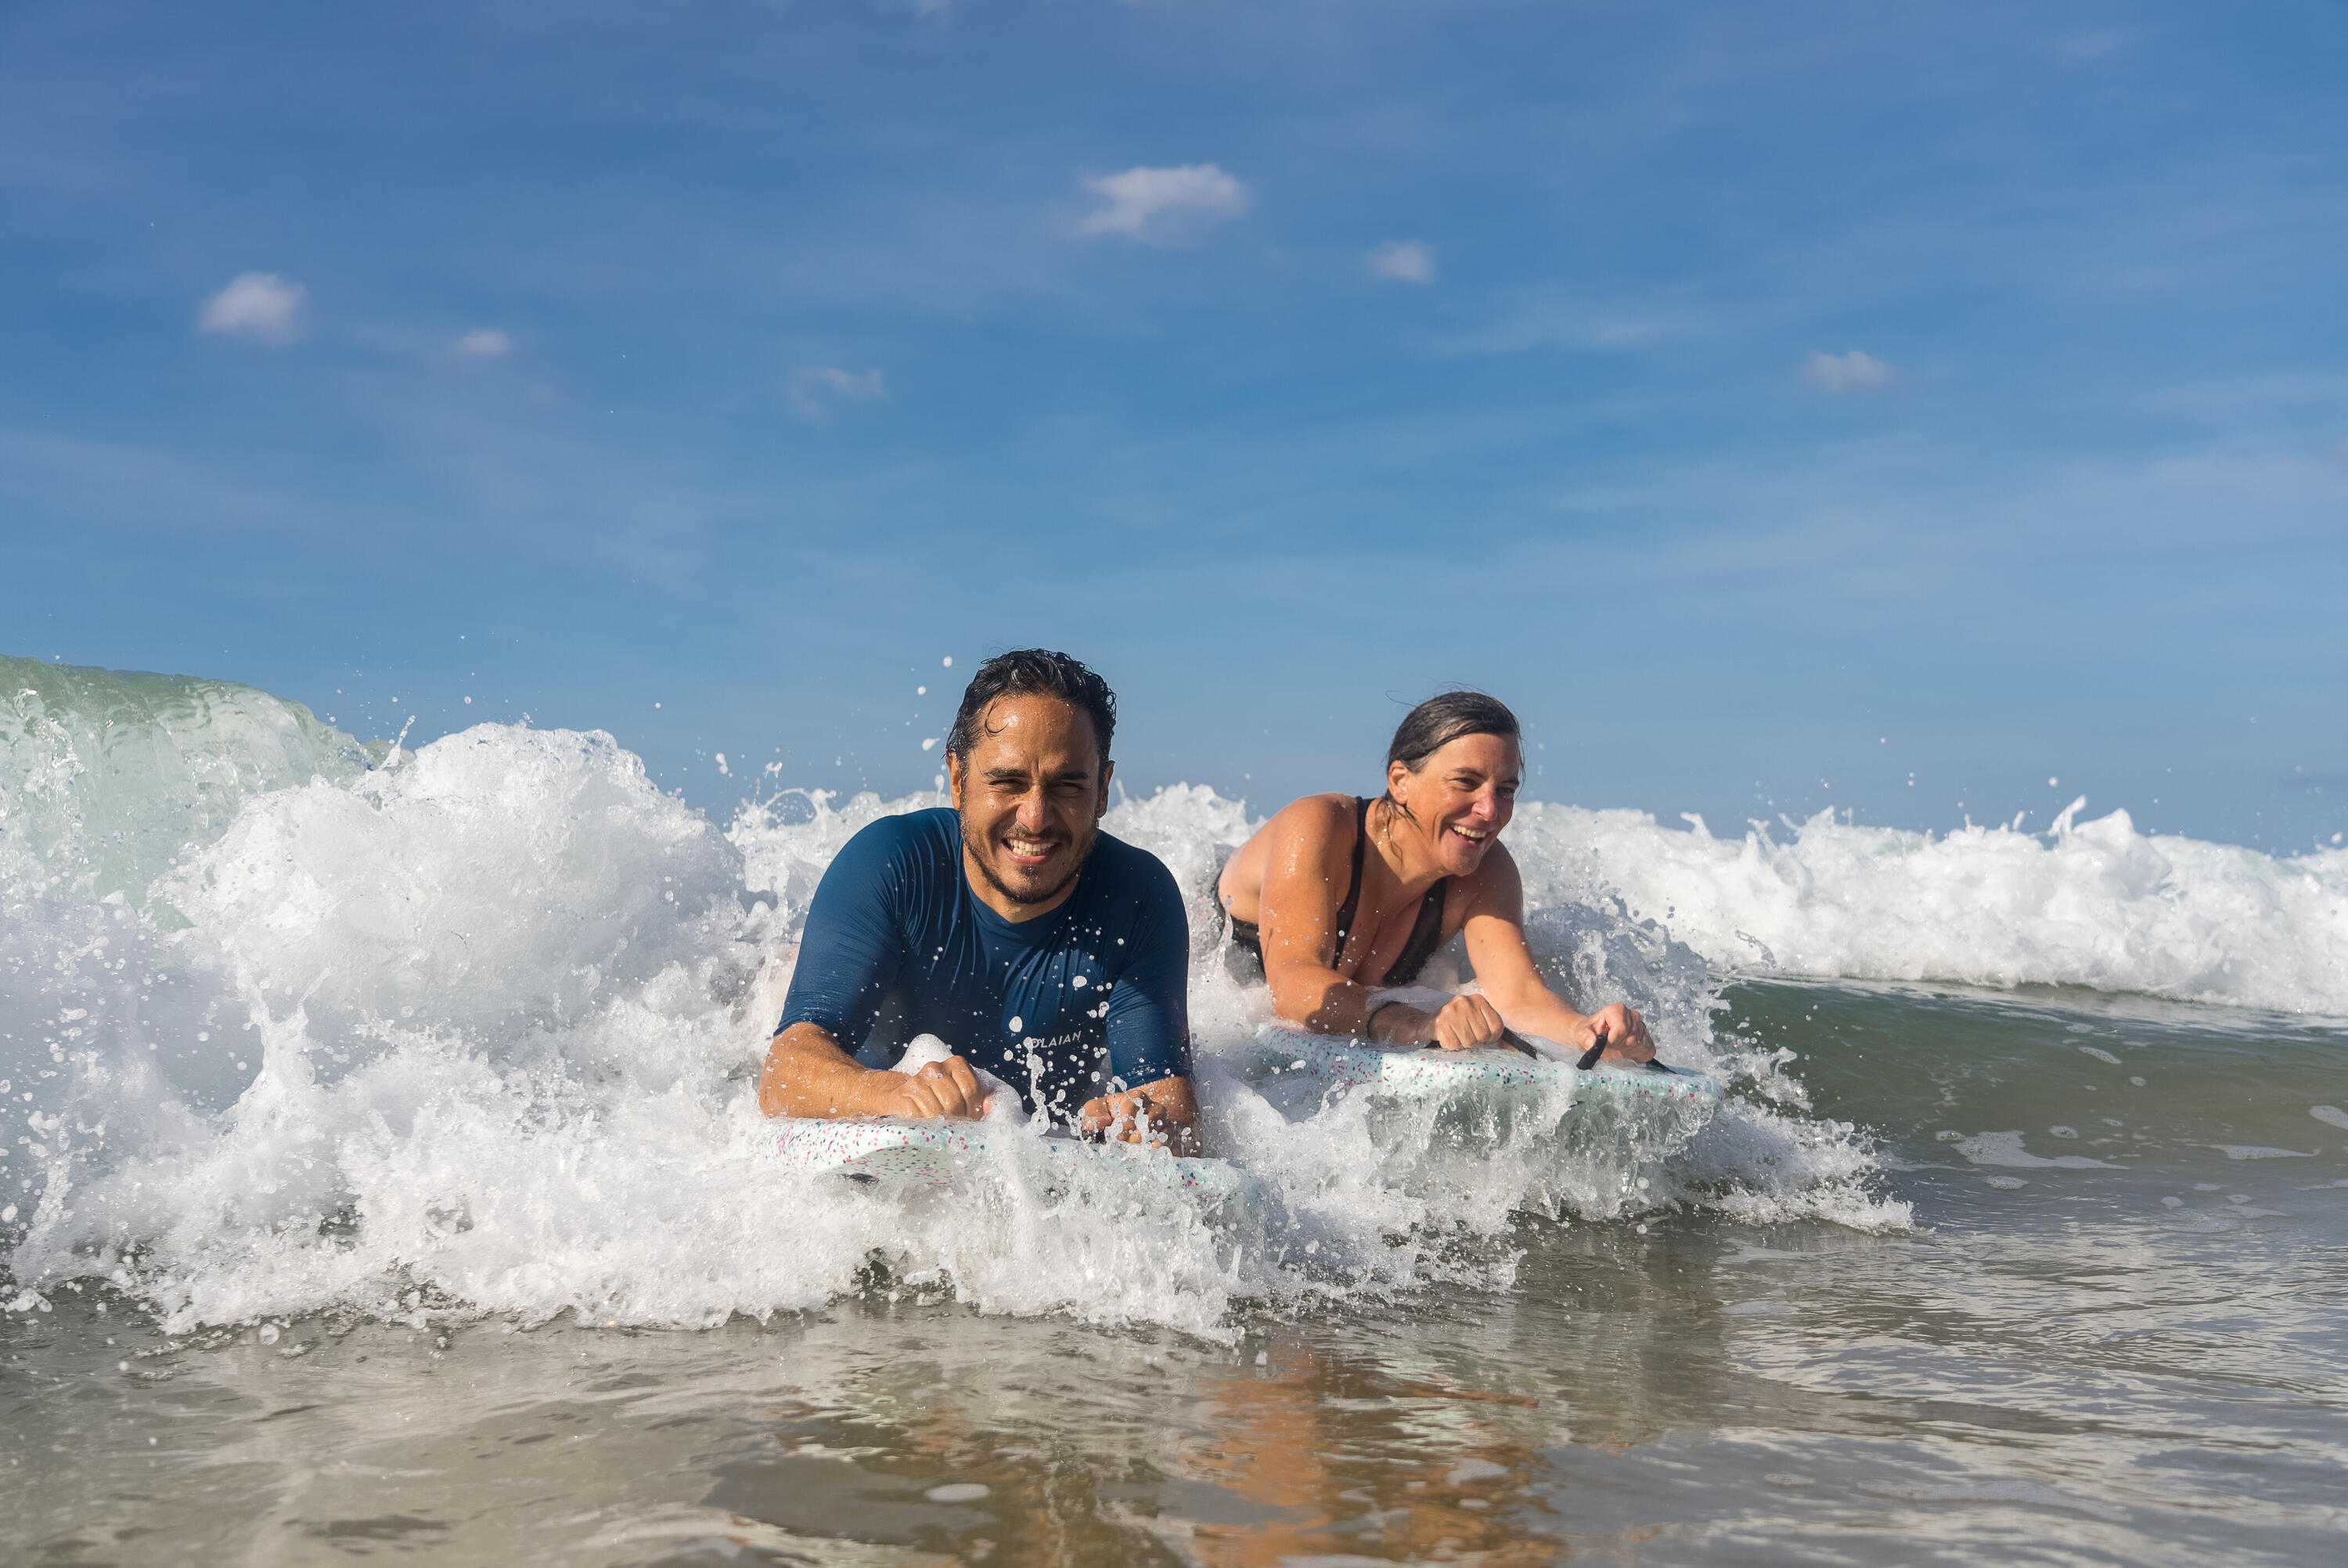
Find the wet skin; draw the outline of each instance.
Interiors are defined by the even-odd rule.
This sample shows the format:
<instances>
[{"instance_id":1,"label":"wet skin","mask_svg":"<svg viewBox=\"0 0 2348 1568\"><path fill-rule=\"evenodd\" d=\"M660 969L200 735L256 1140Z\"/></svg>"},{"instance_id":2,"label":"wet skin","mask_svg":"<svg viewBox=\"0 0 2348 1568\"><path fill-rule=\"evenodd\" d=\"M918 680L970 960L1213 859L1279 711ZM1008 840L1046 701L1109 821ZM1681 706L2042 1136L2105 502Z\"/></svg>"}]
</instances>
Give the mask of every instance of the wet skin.
<instances>
[{"instance_id":1,"label":"wet skin","mask_svg":"<svg viewBox=\"0 0 2348 1568\"><path fill-rule=\"evenodd\" d=\"M973 895L1006 920L1018 924L1050 914L1070 897L1107 809L1114 763L1101 756L1089 714L1049 695L1019 694L991 703L967 760L950 752L946 760L951 796L962 820L963 872ZM777 1034L760 1080L759 1102L767 1114L820 1118L863 1116L975 1119L983 1114L985 1095L969 1064L957 1054L909 1075L860 1067L826 1030L802 1021ZM1189 1080L1175 1076L1087 1102L1078 1110L1078 1126L1088 1135L1121 1142L1169 1143L1183 1153L1197 1153L1197 1103Z\"/></svg>"},{"instance_id":2,"label":"wet skin","mask_svg":"<svg viewBox=\"0 0 2348 1568\"><path fill-rule=\"evenodd\" d=\"M1349 881L1356 807L1347 794L1309 795L1282 809L1231 858L1217 893L1231 915L1259 925L1267 978L1278 1016L1319 1032L1371 1038L1391 1044L1430 1043L1455 1050L1498 1042L1507 1028L1584 1050L1604 1036L1608 1059L1644 1062L1654 1051L1641 1015L1618 1002L1585 1015L1544 985L1524 937L1522 883L1513 859L1498 838L1511 818L1522 769L1516 742L1490 734L1455 739L1426 758L1416 772L1399 761L1388 765L1387 799L1371 806L1357 911L1342 952L1334 952L1336 912ZM1444 910L1443 937L1464 930L1468 956L1484 994L1459 997L1432 1013L1398 1002L1369 1009L1370 998L1408 939L1423 894L1444 876L1454 879Z\"/></svg>"}]
</instances>

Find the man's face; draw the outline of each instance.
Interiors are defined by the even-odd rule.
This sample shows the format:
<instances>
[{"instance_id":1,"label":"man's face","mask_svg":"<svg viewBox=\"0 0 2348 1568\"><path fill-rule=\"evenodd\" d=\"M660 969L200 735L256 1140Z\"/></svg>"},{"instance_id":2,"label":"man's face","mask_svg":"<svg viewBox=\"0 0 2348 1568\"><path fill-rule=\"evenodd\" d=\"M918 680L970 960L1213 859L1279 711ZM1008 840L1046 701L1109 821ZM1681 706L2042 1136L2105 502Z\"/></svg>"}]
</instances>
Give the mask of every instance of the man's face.
<instances>
[{"instance_id":1,"label":"man's face","mask_svg":"<svg viewBox=\"0 0 2348 1568\"><path fill-rule=\"evenodd\" d=\"M989 706L967 761L949 753L947 764L953 803L961 814L963 838L969 858L996 892L1018 906L1051 904L1073 883L1092 846L1104 811L1113 764L1101 760L1089 714L1050 695L1021 694L1001 698Z\"/></svg>"}]
</instances>

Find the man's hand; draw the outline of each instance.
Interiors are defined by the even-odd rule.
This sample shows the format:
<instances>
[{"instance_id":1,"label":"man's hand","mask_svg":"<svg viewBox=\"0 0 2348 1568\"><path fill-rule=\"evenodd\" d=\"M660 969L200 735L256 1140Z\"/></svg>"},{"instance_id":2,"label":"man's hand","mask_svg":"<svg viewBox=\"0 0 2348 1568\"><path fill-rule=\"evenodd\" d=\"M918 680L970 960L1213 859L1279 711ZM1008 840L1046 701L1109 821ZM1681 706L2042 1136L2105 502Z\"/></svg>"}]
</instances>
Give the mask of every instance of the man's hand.
<instances>
[{"instance_id":1,"label":"man's hand","mask_svg":"<svg viewBox=\"0 0 2348 1568\"><path fill-rule=\"evenodd\" d=\"M1172 1077L1132 1090L1097 1098L1085 1103L1078 1112L1077 1129L1087 1139L1172 1147L1179 1155L1195 1155L1200 1152L1195 1097L1188 1079Z\"/></svg>"},{"instance_id":2,"label":"man's hand","mask_svg":"<svg viewBox=\"0 0 2348 1568\"><path fill-rule=\"evenodd\" d=\"M968 1063L960 1056L951 1056L941 1061L930 1062L910 1076L891 1071L875 1074L876 1079L897 1079L897 1085L886 1091L879 1114L916 1119L981 1119L984 1113L986 1094Z\"/></svg>"},{"instance_id":3,"label":"man's hand","mask_svg":"<svg viewBox=\"0 0 2348 1568\"><path fill-rule=\"evenodd\" d=\"M956 1056L928 1064L912 1075L865 1068L854 1061L824 1030L808 1021L786 1027L771 1042L759 1082L759 1104L767 1115L824 1119L863 1116L893 1116L922 1119L976 1119L983 1115L985 1097L969 1063Z\"/></svg>"},{"instance_id":4,"label":"man's hand","mask_svg":"<svg viewBox=\"0 0 2348 1568\"><path fill-rule=\"evenodd\" d=\"M1585 1051L1603 1035L1607 1043L1601 1059L1643 1063L1653 1061L1655 1050L1641 1014L1618 1002L1583 1018L1574 1042L1578 1050Z\"/></svg>"},{"instance_id":5,"label":"man's hand","mask_svg":"<svg viewBox=\"0 0 2348 1568\"><path fill-rule=\"evenodd\" d=\"M1378 1008L1371 1020L1373 1038L1388 1044L1432 1044L1450 1051L1498 1043L1507 1027L1497 1008L1483 995L1457 996L1432 1015L1398 1001Z\"/></svg>"}]
</instances>

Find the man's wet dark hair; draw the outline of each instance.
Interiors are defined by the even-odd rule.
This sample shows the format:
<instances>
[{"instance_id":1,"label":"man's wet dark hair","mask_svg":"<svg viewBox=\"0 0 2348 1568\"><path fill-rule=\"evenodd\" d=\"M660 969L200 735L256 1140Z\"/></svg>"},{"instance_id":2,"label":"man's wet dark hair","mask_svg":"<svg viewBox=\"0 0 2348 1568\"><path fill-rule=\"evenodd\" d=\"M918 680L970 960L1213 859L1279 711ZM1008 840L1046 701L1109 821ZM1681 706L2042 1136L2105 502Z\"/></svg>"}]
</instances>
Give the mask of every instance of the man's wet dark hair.
<instances>
[{"instance_id":1,"label":"man's wet dark hair","mask_svg":"<svg viewBox=\"0 0 2348 1568\"><path fill-rule=\"evenodd\" d=\"M1083 663L1064 652L1027 648L1002 653L985 661L972 676L947 738L947 750L966 764L972 749L982 736L985 714L993 702L1008 695L1041 694L1056 697L1090 716L1101 760L1107 761L1116 721L1116 697L1105 681Z\"/></svg>"},{"instance_id":2,"label":"man's wet dark hair","mask_svg":"<svg viewBox=\"0 0 2348 1568\"><path fill-rule=\"evenodd\" d=\"M1396 730L1387 753L1388 765L1401 761L1414 775L1421 771L1427 758L1448 743L1467 735L1492 734L1521 743L1520 725L1512 712L1497 699L1469 689L1444 692L1420 702L1407 713Z\"/></svg>"}]
</instances>

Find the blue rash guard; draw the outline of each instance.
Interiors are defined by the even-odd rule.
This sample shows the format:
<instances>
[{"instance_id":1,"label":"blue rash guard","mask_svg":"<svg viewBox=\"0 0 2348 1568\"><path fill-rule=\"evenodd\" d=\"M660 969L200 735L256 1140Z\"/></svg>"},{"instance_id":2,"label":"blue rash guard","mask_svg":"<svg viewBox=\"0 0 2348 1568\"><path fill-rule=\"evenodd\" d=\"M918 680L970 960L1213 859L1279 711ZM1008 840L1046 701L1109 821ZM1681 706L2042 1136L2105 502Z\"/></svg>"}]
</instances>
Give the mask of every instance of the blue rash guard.
<instances>
[{"instance_id":1,"label":"blue rash guard","mask_svg":"<svg viewBox=\"0 0 2348 1568\"><path fill-rule=\"evenodd\" d=\"M1028 1107L1066 1122L1091 1098L1190 1071L1187 1009L1188 917L1173 876L1154 855L1099 833L1067 899L1051 913L1020 924L1006 920L977 897L964 876L959 813L943 808L883 818L855 834L825 872L811 906L779 1030L813 1022L869 1066L888 1066L914 1036L934 1033L960 1056L1019 1089Z\"/></svg>"}]
</instances>

